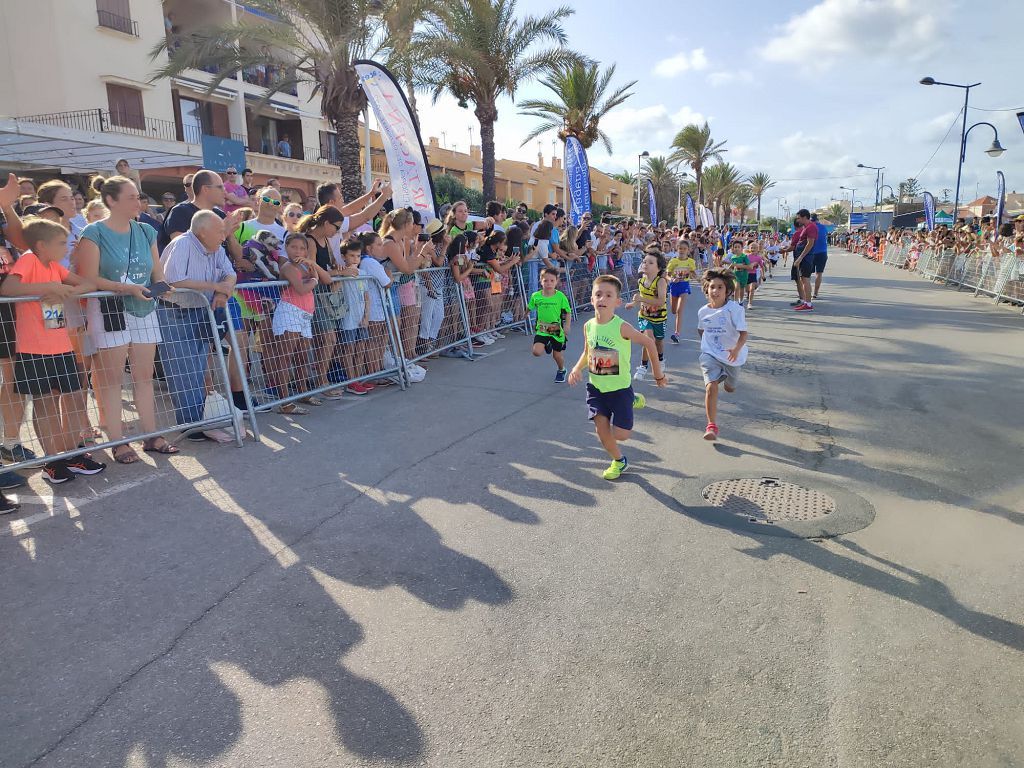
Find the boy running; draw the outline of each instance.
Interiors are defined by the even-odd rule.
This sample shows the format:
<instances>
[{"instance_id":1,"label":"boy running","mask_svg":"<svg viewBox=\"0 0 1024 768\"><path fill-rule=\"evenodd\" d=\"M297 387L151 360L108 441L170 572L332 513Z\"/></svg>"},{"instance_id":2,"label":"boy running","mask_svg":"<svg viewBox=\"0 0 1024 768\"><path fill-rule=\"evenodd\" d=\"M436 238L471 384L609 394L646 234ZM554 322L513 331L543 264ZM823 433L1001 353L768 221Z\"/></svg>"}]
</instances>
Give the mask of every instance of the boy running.
<instances>
[{"instance_id":1,"label":"boy running","mask_svg":"<svg viewBox=\"0 0 1024 768\"><path fill-rule=\"evenodd\" d=\"M691 295L690 279L695 275L696 269L695 261L690 253L690 245L685 241L680 239L677 246L678 251L677 255L669 260L667 270L670 280L671 309L674 316L674 330L670 338L673 344L680 344L679 335L681 331L683 315L685 307L686 296Z\"/></svg>"},{"instance_id":2,"label":"boy running","mask_svg":"<svg viewBox=\"0 0 1024 768\"><path fill-rule=\"evenodd\" d=\"M532 353L536 358L546 353L551 355L556 365L555 383L563 383L567 380L563 353L566 347L566 337L570 330L571 318L571 308L567 298L557 287L559 276L558 269L549 267L543 270L541 276L541 290L532 294L528 303L528 310L536 311L537 315Z\"/></svg>"},{"instance_id":3,"label":"boy running","mask_svg":"<svg viewBox=\"0 0 1024 768\"><path fill-rule=\"evenodd\" d=\"M598 439L613 461L603 473L604 480L616 480L628 466L628 462L618 444L630 437L633 425L633 410L645 407L645 397L633 393L630 380L631 343L641 344L652 360L655 384L659 387L665 387L667 379L655 357L656 350L653 338L641 333L614 313L621 302L621 282L613 276L602 275L594 279L591 297L596 317L587 321L584 328L585 343L582 355L568 376L568 384L574 385L580 382L583 368L588 368L587 402L590 420L594 421Z\"/></svg>"},{"instance_id":4,"label":"boy running","mask_svg":"<svg viewBox=\"0 0 1024 768\"><path fill-rule=\"evenodd\" d=\"M743 252L743 243L740 239L735 239L730 243L729 262L731 263L735 278L735 300L739 303L743 302L746 291L749 278L750 260L746 253Z\"/></svg>"},{"instance_id":5,"label":"boy running","mask_svg":"<svg viewBox=\"0 0 1024 768\"><path fill-rule=\"evenodd\" d=\"M637 329L654 340L659 364L664 364L663 344L667 311L667 281L665 280L666 260L657 245L652 245L647 248L639 270L638 289L633 300L625 305L628 310L639 304ZM647 377L650 358L645 348L641 361L634 374L634 380L645 381Z\"/></svg>"},{"instance_id":6,"label":"boy running","mask_svg":"<svg viewBox=\"0 0 1024 768\"><path fill-rule=\"evenodd\" d=\"M735 391L740 369L747 359L746 341L748 336L744 310L741 304L729 299L735 290L735 277L730 270L708 270L703 277L704 292L708 297L708 304L698 310L698 331L701 341L701 350L699 358L706 389L705 403L708 422L704 436L704 440L715 441L720 432L716 420L719 383L724 381L724 391L731 393Z\"/></svg>"}]
</instances>

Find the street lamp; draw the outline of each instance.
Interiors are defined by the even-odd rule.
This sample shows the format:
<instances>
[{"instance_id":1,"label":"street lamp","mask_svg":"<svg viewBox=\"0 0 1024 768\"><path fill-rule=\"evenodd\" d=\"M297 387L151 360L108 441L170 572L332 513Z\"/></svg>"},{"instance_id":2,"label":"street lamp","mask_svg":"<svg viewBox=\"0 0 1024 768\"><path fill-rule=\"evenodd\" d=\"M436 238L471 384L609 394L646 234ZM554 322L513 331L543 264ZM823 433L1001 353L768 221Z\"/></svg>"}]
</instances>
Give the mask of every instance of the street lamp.
<instances>
[{"instance_id":1,"label":"street lamp","mask_svg":"<svg viewBox=\"0 0 1024 768\"><path fill-rule=\"evenodd\" d=\"M686 178L690 175L686 172L679 172L678 177L677 204L676 213L676 221L678 225L681 220L680 214L681 206L681 190L683 183L682 179Z\"/></svg>"},{"instance_id":2,"label":"street lamp","mask_svg":"<svg viewBox=\"0 0 1024 768\"><path fill-rule=\"evenodd\" d=\"M866 165L862 163L858 163L857 167L859 168L876 170L875 199L875 205L876 219L877 217L877 208L879 204L879 194L881 185L884 181L884 174L881 172L885 170L885 167L878 167Z\"/></svg>"},{"instance_id":3,"label":"street lamp","mask_svg":"<svg viewBox=\"0 0 1024 768\"><path fill-rule=\"evenodd\" d=\"M642 159L650 157L650 153L646 150L638 155L637 193L637 204L636 211L638 219L642 218L640 214L641 204L641 187Z\"/></svg>"},{"instance_id":4,"label":"street lamp","mask_svg":"<svg viewBox=\"0 0 1024 768\"><path fill-rule=\"evenodd\" d=\"M954 227L956 223L959 209L959 198L963 165L965 161L967 137L971 130L980 125L986 125L992 128L994 133L994 139L992 144L985 153L992 157L998 157L1005 151L999 141L997 129L991 123L985 122L976 123L968 128L967 124L969 95L971 88L979 86L981 82L968 85L949 83L938 81L931 77L924 77L919 82L925 86L938 85L964 89L965 93L963 112L961 143L954 202L953 221Z\"/></svg>"},{"instance_id":5,"label":"street lamp","mask_svg":"<svg viewBox=\"0 0 1024 768\"><path fill-rule=\"evenodd\" d=\"M855 198L855 188L851 188L847 187L841 185L840 188L851 192L850 210L848 224L848 230L852 233L852 216L854 208Z\"/></svg>"}]
</instances>

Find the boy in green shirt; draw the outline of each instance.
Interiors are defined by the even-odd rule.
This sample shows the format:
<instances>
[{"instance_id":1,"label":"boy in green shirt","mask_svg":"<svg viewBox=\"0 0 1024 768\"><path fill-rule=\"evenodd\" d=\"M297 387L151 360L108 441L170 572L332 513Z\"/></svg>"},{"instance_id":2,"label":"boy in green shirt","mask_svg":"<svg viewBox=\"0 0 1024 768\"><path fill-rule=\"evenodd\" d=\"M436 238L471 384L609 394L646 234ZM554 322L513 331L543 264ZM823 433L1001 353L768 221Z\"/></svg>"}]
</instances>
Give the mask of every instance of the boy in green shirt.
<instances>
[{"instance_id":1,"label":"boy in green shirt","mask_svg":"<svg viewBox=\"0 0 1024 768\"><path fill-rule=\"evenodd\" d=\"M729 260L733 271L736 278L735 299L738 303L743 303L749 277L750 263L749 257L743 251L743 242L736 238L731 241L730 245Z\"/></svg>"},{"instance_id":2,"label":"boy in green shirt","mask_svg":"<svg viewBox=\"0 0 1024 768\"><path fill-rule=\"evenodd\" d=\"M621 304L621 282L612 275L602 275L594 279L591 295L596 316L585 324L585 346L581 357L568 376L568 384L574 385L580 382L583 368L588 368L587 401L590 420L594 421L598 439L613 461L602 475L607 480L616 480L629 465L620 449L618 443L629 438L633 427L633 411L646 405L645 397L634 393L631 384L631 344L641 344L647 351L657 387L665 387L667 380L659 362L654 338L641 333L614 313Z\"/></svg>"},{"instance_id":3,"label":"boy in green shirt","mask_svg":"<svg viewBox=\"0 0 1024 768\"><path fill-rule=\"evenodd\" d=\"M545 268L541 276L541 290L533 293L527 305L529 310L536 311L535 337L532 349L533 355L538 357L546 353L551 355L557 367L555 383L563 383L567 380L563 352L566 347L566 337L570 330L571 318L571 308L567 298L557 287L559 276L557 269Z\"/></svg>"}]
</instances>

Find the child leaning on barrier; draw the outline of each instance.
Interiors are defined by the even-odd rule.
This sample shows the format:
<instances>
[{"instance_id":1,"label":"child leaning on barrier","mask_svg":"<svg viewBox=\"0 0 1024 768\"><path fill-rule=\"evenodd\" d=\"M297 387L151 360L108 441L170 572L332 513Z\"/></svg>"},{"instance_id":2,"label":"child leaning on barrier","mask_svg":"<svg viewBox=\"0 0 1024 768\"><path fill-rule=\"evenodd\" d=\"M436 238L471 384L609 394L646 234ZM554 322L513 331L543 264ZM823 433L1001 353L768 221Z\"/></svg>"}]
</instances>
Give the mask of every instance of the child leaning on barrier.
<instances>
[{"instance_id":1,"label":"child leaning on barrier","mask_svg":"<svg viewBox=\"0 0 1024 768\"><path fill-rule=\"evenodd\" d=\"M372 384L353 381L369 372L366 366L367 347L369 343L369 328L371 313L371 299L366 280L362 279L349 279L342 282L347 308L346 314L339 322L339 350L345 373L345 379L350 382L344 391L354 395L366 395L375 388ZM346 267L358 269L362 256L363 245L357 238L342 242L340 249L341 256Z\"/></svg>"},{"instance_id":2,"label":"child leaning on barrier","mask_svg":"<svg viewBox=\"0 0 1024 768\"><path fill-rule=\"evenodd\" d=\"M80 374L64 319L64 300L95 290L94 284L79 275L70 272L60 264L66 252L68 233L61 224L41 219L28 219L23 227L23 237L29 248L11 268L0 289L3 297L40 296L40 300L17 303L15 307L16 341L15 392L32 397L34 428L46 454L51 456L73 450L76 444L72 426L61 412L59 395L81 390ZM74 479L76 474L93 475L105 469L105 464L94 461L87 452L71 459L53 460L44 465L44 477L52 484L60 484Z\"/></svg>"}]
</instances>

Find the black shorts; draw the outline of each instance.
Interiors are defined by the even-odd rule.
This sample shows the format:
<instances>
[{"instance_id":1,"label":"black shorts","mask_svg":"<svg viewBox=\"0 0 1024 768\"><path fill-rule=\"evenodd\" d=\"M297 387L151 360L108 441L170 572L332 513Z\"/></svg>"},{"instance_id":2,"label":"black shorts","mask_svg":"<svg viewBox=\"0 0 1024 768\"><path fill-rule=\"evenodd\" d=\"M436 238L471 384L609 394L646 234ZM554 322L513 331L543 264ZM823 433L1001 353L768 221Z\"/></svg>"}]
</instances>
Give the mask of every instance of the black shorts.
<instances>
[{"instance_id":1,"label":"black shorts","mask_svg":"<svg viewBox=\"0 0 1024 768\"><path fill-rule=\"evenodd\" d=\"M801 277L805 278L809 278L813 275L814 269L814 258L809 254L800 262L799 269Z\"/></svg>"},{"instance_id":2,"label":"black shorts","mask_svg":"<svg viewBox=\"0 0 1024 768\"><path fill-rule=\"evenodd\" d=\"M798 267L794 264L791 268L791 280L796 281L798 280L800 276Z\"/></svg>"},{"instance_id":3,"label":"black shorts","mask_svg":"<svg viewBox=\"0 0 1024 768\"><path fill-rule=\"evenodd\" d=\"M15 347L16 333L14 311L14 303L0 303L0 359L13 359L16 355Z\"/></svg>"},{"instance_id":4,"label":"black shorts","mask_svg":"<svg viewBox=\"0 0 1024 768\"><path fill-rule=\"evenodd\" d=\"M564 351L566 347L565 341L560 342L551 336L541 335L535 335L534 344L540 344L544 345L545 353L550 354L554 351Z\"/></svg>"},{"instance_id":5,"label":"black shorts","mask_svg":"<svg viewBox=\"0 0 1024 768\"><path fill-rule=\"evenodd\" d=\"M79 391L81 387L80 373L76 357L72 351L60 354L49 355L17 353L14 367L16 392L23 395L40 396L51 394L54 390L64 393Z\"/></svg>"},{"instance_id":6,"label":"black shorts","mask_svg":"<svg viewBox=\"0 0 1024 768\"><path fill-rule=\"evenodd\" d=\"M629 431L633 429L634 419L633 411L635 394L631 386L626 388L609 392L600 392L592 384L587 383L587 394L588 419L593 420L598 414L607 417L613 426Z\"/></svg>"}]
</instances>

